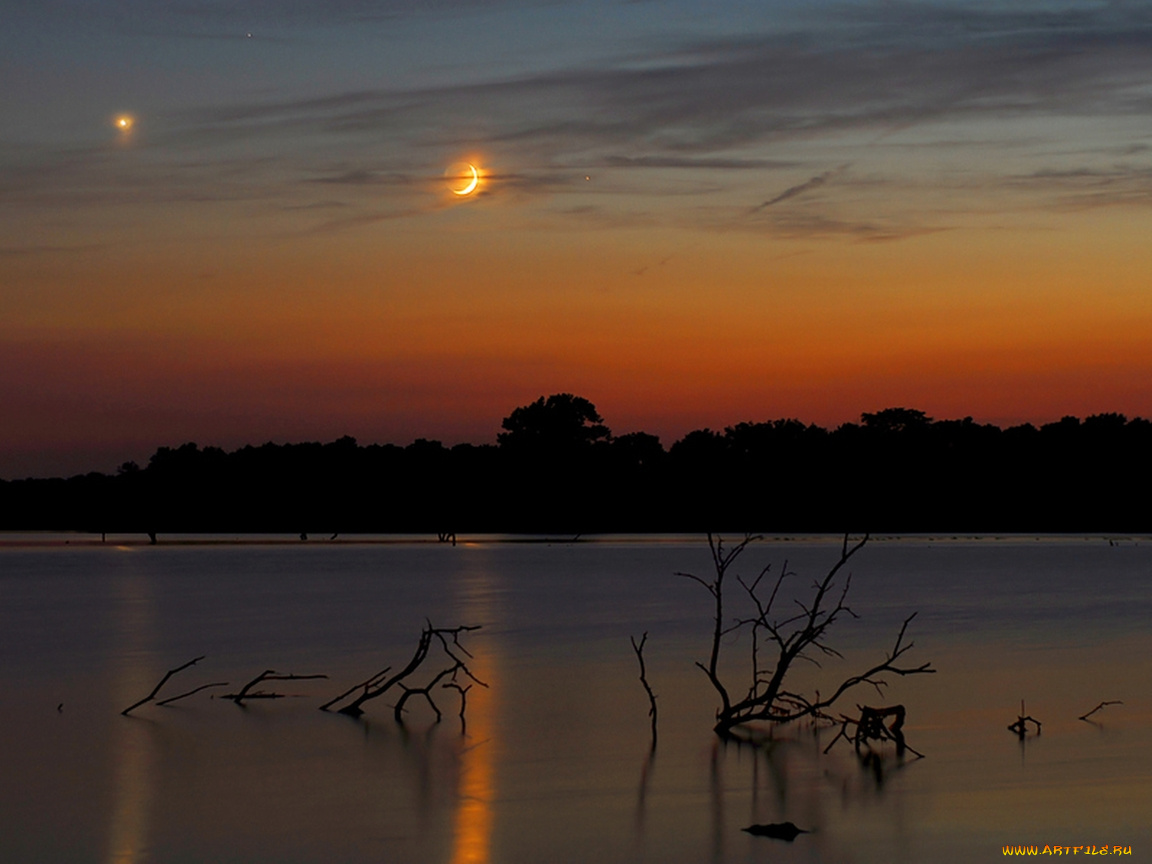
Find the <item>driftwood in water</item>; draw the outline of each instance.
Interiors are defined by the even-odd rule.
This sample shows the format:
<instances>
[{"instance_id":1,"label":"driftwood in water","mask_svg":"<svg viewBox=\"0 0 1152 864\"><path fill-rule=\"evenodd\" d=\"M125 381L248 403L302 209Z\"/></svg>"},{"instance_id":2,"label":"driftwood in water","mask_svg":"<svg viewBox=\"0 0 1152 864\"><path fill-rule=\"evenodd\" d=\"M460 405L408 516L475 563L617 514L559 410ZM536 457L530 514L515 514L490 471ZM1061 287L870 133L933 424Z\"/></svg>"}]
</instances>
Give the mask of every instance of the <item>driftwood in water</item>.
<instances>
[{"instance_id":1,"label":"driftwood in water","mask_svg":"<svg viewBox=\"0 0 1152 864\"><path fill-rule=\"evenodd\" d=\"M810 697L785 689L785 682L794 661L807 660L819 665L814 653L841 658L842 654L825 642L827 630L843 615L857 617L845 602L851 583L850 573L838 584L839 573L870 538L867 534L852 546L846 533L838 559L823 578L814 582L812 598L807 602L793 600L800 611L780 610L775 606L784 580L793 574L784 565L767 598L759 588L770 568L765 566L751 583L735 576L755 609L755 616L727 623L724 607L724 584L727 575L749 544L761 538L751 535L730 549L725 549L722 538L707 535L715 576L709 581L689 573L677 574L698 582L712 595L714 602L712 645L708 664L697 662L721 700L714 731L721 736L730 736L734 727L753 721L783 723L809 716L818 717L848 690L865 683L880 692L886 684L885 675L934 674L930 662L914 667L899 665L899 660L915 643L902 641L915 613L906 618L888 655L869 669L844 679L828 697ZM723 637L748 626L751 632L751 666L744 696L730 694L728 686L720 679L719 662ZM760 644L774 646L775 665L761 666Z\"/></svg>"},{"instance_id":2,"label":"driftwood in water","mask_svg":"<svg viewBox=\"0 0 1152 864\"><path fill-rule=\"evenodd\" d=\"M207 689L218 687L228 686L228 682L212 682L214 683L205 684L180 694L157 702L157 706L164 706L185 698Z\"/></svg>"},{"instance_id":3,"label":"driftwood in water","mask_svg":"<svg viewBox=\"0 0 1152 864\"><path fill-rule=\"evenodd\" d=\"M856 748L870 740L894 740L898 755L903 753L907 747L902 730L906 715L906 710L903 704L884 708L873 708L866 706L857 706L861 712L855 737ZM890 725L885 725L884 718L890 716L894 718Z\"/></svg>"},{"instance_id":4,"label":"driftwood in water","mask_svg":"<svg viewBox=\"0 0 1152 864\"><path fill-rule=\"evenodd\" d=\"M646 678L646 669L643 651L648 635L646 630L638 644L633 636L630 636L631 643L638 660L640 668L639 678L648 698L650 706L649 713L651 720L651 750L655 751L657 744L657 708L656 697Z\"/></svg>"},{"instance_id":5,"label":"driftwood in water","mask_svg":"<svg viewBox=\"0 0 1152 864\"><path fill-rule=\"evenodd\" d=\"M305 680L320 679L325 679L329 676L322 674L302 675L290 674L279 674L272 670L266 670L249 682L237 693L223 695L221 698L230 699L239 705L243 705L244 701L252 699L272 699L285 698L285 694L263 691L258 691L251 689L265 681Z\"/></svg>"},{"instance_id":6,"label":"driftwood in water","mask_svg":"<svg viewBox=\"0 0 1152 864\"><path fill-rule=\"evenodd\" d=\"M891 740L896 744L897 755L901 756L908 750L920 758L925 758L923 754L908 745L902 731L906 716L905 706L899 705L877 708L857 705L861 717L857 718L841 715L841 730L825 749L825 753L829 752L834 744L842 738L852 740L858 752L861 745L868 746L869 741L882 741ZM850 725L854 725L857 729L850 739L847 729ZM885 717L893 717L892 723L886 725L884 721Z\"/></svg>"},{"instance_id":7,"label":"driftwood in water","mask_svg":"<svg viewBox=\"0 0 1152 864\"><path fill-rule=\"evenodd\" d=\"M1080 716L1078 719L1089 722L1095 722L1087 720L1091 715L1109 705L1120 705L1125 704L1119 700L1111 700L1109 701L1104 701L1100 703L1094 708L1085 714Z\"/></svg>"},{"instance_id":8,"label":"driftwood in water","mask_svg":"<svg viewBox=\"0 0 1152 864\"><path fill-rule=\"evenodd\" d=\"M393 708L395 720L402 724L406 702L413 696L423 696L435 714L437 723L442 719L442 714L439 708L431 696L431 690L446 677L451 675L451 680L442 686L447 688L456 683L456 672L463 666L459 662L438 672L429 683L422 687L409 687L399 681L396 685L404 692ZM454 689L461 693L462 701L462 712L465 698L463 689L458 686Z\"/></svg>"},{"instance_id":9,"label":"driftwood in water","mask_svg":"<svg viewBox=\"0 0 1152 864\"><path fill-rule=\"evenodd\" d=\"M1022 741L1027 733L1027 722L1035 724L1037 737L1041 734L1041 722L1025 714L1025 705L1024 700L1021 700L1021 709L1020 714L1015 722L1007 727L1011 731L1017 734Z\"/></svg>"},{"instance_id":10,"label":"driftwood in water","mask_svg":"<svg viewBox=\"0 0 1152 864\"><path fill-rule=\"evenodd\" d=\"M466 695L473 685L469 684L462 687L457 681L451 681L442 685L446 689L453 689L460 693L460 701L459 716L461 723L461 734L466 734L466 720L465 716L466 708Z\"/></svg>"},{"instance_id":11,"label":"driftwood in water","mask_svg":"<svg viewBox=\"0 0 1152 864\"><path fill-rule=\"evenodd\" d=\"M756 824L740 829L750 834L783 840L792 843L799 834L812 832L800 828L793 823L789 821L782 823Z\"/></svg>"},{"instance_id":12,"label":"driftwood in water","mask_svg":"<svg viewBox=\"0 0 1152 864\"><path fill-rule=\"evenodd\" d=\"M201 655L186 663L170 670L163 676L150 693L142 699L124 709L120 713L125 716L135 709L154 700L156 696L165 683L174 675L196 664L207 656ZM166 704L177 699L210 686L226 686L222 684L216 685L206 685L194 691L166 700L157 704Z\"/></svg>"},{"instance_id":13,"label":"driftwood in water","mask_svg":"<svg viewBox=\"0 0 1152 864\"><path fill-rule=\"evenodd\" d=\"M363 689L364 694L383 681L385 677L392 667L389 666L364 681L354 686L320 706L319 710L323 711L327 711L334 705L340 702L357 690Z\"/></svg>"},{"instance_id":14,"label":"driftwood in water","mask_svg":"<svg viewBox=\"0 0 1152 864\"><path fill-rule=\"evenodd\" d=\"M461 718L463 722L464 698L468 688L459 686L459 679L465 678L485 688L489 685L475 677L466 662L473 657L460 642L460 636L464 633L480 629L478 625L447 628L436 627L426 621L413 656L404 668L389 676L390 666L321 706L321 710L328 710L358 690L361 694L337 711L348 716L359 717L364 713L363 705L395 688L403 692L393 709L397 722L402 722L406 703L412 696L423 696L436 715L437 721L441 719L442 713L432 697L432 689L446 678L450 679L441 685L442 689L456 689L462 696ZM424 686L412 687L405 682L427 662L433 645L439 645L446 664Z\"/></svg>"}]
</instances>

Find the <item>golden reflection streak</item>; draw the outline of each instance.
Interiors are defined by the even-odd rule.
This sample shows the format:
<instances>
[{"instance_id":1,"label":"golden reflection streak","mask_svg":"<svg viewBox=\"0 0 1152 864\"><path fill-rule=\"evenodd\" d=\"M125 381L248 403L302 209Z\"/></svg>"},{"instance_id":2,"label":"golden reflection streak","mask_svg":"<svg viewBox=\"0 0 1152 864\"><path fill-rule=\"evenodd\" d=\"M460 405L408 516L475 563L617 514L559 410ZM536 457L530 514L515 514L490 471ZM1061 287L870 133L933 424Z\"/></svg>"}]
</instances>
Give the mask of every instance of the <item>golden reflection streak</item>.
<instances>
[{"instance_id":1,"label":"golden reflection streak","mask_svg":"<svg viewBox=\"0 0 1152 864\"><path fill-rule=\"evenodd\" d=\"M114 802L110 830L109 864L133 864L145 860L148 829L148 813L152 796L152 778L154 759L154 748L147 722L136 718L125 718L125 725L118 736L116 751Z\"/></svg>"},{"instance_id":2,"label":"golden reflection streak","mask_svg":"<svg viewBox=\"0 0 1152 864\"><path fill-rule=\"evenodd\" d=\"M113 805L109 830L108 864L133 864L146 860L149 810L153 793L153 779L155 756L151 724L140 718L117 718L117 730L113 752L114 764ZM126 574L119 582L120 604L118 619L120 635L114 691L118 707L128 704L155 685L147 661L150 655L154 621L154 603L145 577L140 574Z\"/></svg>"},{"instance_id":3,"label":"golden reflection streak","mask_svg":"<svg viewBox=\"0 0 1152 864\"><path fill-rule=\"evenodd\" d=\"M461 752L451 864L487 864L491 861L492 805L495 795L495 759L497 746L495 689L498 685L498 659L490 640L480 637L470 649L474 654L469 666L479 679L489 684L487 688L473 684L467 695L466 725L467 735ZM496 592L493 575L483 570L480 558L487 550L473 548L466 551L470 564L461 575L460 612L462 622L488 625L495 619L492 599Z\"/></svg>"}]
</instances>

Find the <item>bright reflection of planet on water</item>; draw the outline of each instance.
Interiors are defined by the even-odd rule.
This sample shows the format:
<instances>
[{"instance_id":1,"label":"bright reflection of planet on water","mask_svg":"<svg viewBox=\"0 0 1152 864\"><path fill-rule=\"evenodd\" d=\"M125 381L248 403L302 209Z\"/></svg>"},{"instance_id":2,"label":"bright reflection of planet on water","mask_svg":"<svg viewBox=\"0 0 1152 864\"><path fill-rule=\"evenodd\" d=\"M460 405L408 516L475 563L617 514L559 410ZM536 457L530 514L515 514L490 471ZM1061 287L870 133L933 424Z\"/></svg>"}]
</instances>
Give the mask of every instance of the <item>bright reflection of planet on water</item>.
<instances>
[{"instance_id":1,"label":"bright reflection of planet on water","mask_svg":"<svg viewBox=\"0 0 1152 864\"><path fill-rule=\"evenodd\" d=\"M465 197L473 194L479 188L482 176L480 169L470 162L456 162L447 168L444 176L452 193L460 197Z\"/></svg>"}]
</instances>

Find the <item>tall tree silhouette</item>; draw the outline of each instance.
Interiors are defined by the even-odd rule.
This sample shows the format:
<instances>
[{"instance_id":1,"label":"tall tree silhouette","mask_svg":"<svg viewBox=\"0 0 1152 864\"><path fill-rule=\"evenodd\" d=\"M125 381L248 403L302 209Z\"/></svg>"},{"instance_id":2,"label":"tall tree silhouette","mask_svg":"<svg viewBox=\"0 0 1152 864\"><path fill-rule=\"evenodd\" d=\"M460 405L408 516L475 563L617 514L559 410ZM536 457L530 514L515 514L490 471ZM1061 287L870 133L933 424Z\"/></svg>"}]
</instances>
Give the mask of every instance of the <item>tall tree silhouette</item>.
<instances>
[{"instance_id":1,"label":"tall tree silhouette","mask_svg":"<svg viewBox=\"0 0 1152 864\"><path fill-rule=\"evenodd\" d=\"M569 393L560 393L538 399L529 405L518 407L502 421L502 428L507 431L497 434L500 447L513 450L559 454L579 450L599 441L607 441L611 436L609 428L603 424L603 419L589 400Z\"/></svg>"}]
</instances>

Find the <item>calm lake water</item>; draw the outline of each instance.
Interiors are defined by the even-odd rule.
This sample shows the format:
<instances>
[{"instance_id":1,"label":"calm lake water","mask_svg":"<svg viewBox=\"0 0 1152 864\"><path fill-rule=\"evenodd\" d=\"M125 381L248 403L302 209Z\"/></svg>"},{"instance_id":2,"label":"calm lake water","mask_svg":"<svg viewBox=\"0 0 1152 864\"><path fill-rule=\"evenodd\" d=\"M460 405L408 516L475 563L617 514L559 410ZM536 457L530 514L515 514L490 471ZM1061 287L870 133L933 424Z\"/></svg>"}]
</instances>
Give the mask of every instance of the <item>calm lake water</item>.
<instances>
[{"instance_id":1,"label":"calm lake water","mask_svg":"<svg viewBox=\"0 0 1152 864\"><path fill-rule=\"evenodd\" d=\"M1152 860L1152 539L876 539L853 560L850 604L860 618L839 621L829 640L846 658L796 669L795 687L821 688L884 657L905 617L913 612L911 663L933 662L938 674L896 679L886 694L856 690L836 706L905 704L907 742L927 757L898 763L890 745L865 765L843 741L822 756L835 731L788 726L759 748L721 744L711 732L717 700L695 662L708 657L711 597L675 570L710 576L704 538L619 539L574 543L349 543L104 545L0 536L0 860L15 862L376 862L532 864L539 862L975 862L1003 859L1003 845L1128 846L1134 861ZM471 689L462 733L456 693L442 690L443 723L415 702L405 727L393 722L389 696L368 704L359 722L315 708L382 667L407 663L426 617L441 626L483 625L466 639L476 674L491 686ZM128 718L118 712L150 691L165 671L203 653L207 659L170 680L160 697L219 680L238 686L266 669L330 678L278 684L291 698L239 706L204 692L171 706L145 705ZM839 539L768 540L747 551L740 573L788 564L797 597L837 559ZM648 708L628 636L647 632L648 677L659 698L659 746L650 758ZM746 835L743 825L789 820L813 831L791 843ZM1021 742L1008 729L1023 700L1044 731ZM747 645L727 643L730 679L741 681ZM1104 700L1122 700L1086 722L1076 718Z\"/></svg>"}]
</instances>

